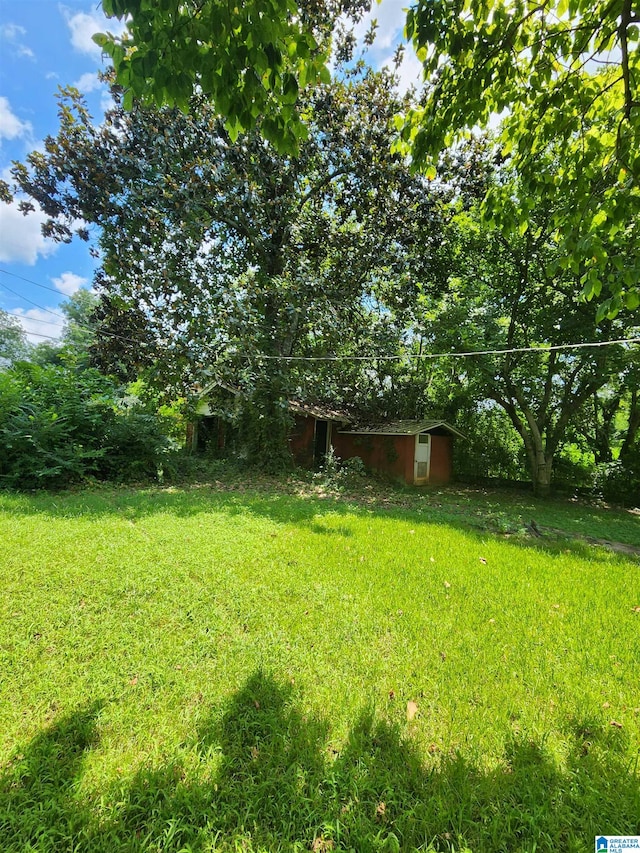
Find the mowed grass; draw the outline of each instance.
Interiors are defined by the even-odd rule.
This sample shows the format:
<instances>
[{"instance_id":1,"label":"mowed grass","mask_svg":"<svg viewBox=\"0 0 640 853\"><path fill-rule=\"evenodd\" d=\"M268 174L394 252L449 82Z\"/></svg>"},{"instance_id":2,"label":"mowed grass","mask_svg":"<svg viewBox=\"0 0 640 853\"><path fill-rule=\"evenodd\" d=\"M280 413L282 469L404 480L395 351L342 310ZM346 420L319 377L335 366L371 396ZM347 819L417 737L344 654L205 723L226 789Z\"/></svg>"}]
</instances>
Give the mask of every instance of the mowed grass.
<instances>
[{"instance_id":1,"label":"mowed grass","mask_svg":"<svg viewBox=\"0 0 640 853\"><path fill-rule=\"evenodd\" d=\"M0 498L0 851L21 851L339 851L592 851L595 834L640 834L640 562L581 542L507 539L428 512L357 506L344 501L255 491L200 490L107 490Z\"/></svg>"}]
</instances>

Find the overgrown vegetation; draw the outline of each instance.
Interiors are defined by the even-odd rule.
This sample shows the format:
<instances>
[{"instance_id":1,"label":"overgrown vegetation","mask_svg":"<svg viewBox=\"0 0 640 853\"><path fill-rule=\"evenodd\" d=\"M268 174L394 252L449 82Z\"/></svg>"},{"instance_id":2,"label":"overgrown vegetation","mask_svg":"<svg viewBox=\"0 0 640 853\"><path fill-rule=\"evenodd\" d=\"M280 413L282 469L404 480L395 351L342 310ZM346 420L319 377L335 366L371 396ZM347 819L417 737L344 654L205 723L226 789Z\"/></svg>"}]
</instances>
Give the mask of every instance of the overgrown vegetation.
<instances>
[{"instance_id":1,"label":"overgrown vegetation","mask_svg":"<svg viewBox=\"0 0 640 853\"><path fill-rule=\"evenodd\" d=\"M640 731L637 560L565 538L500 537L467 523L480 512L514 512L490 496L454 497L453 493L396 494L383 510L338 500L278 494L266 479L258 492L237 476L235 490L104 490L0 497L0 579L5 593L0 603L0 836L5 851L163 851L426 850L439 851L588 850L596 833L638 833ZM584 529L609 528L624 520L622 513L536 502L535 516L559 527L570 517ZM626 513L637 544L638 520Z\"/></svg>"},{"instance_id":2,"label":"overgrown vegetation","mask_svg":"<svg viewBox=\"0 0 640 853\"><path fill-rule=\"evenodd\" d=\"M142 401L127 394L126 390L94 369L67 365L39 365L22 361L12 369L0 372L0 487L20 489L58 488L90 479L124 481L162 479L163 467L169 467L169 456L178 449L170 435L173 424L171 417L159 415L154 406L145 406Z\"/></svg>"}]
</instances>

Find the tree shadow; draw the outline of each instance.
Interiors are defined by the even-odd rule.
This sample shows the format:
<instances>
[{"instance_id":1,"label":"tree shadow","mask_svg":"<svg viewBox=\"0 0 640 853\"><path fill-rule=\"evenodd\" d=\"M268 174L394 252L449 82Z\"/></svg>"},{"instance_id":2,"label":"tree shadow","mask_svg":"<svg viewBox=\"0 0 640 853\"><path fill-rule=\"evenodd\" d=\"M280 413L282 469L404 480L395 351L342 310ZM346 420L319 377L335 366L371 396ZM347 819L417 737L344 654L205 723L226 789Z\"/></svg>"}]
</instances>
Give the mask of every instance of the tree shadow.
<instances>
[{"instance_id":1,"label":"tree shadow","mask_svg":"<svg viewBox=\"0 0 640 853\"><path fill-rule=\"evenodd\" d=\"M621 732L598 729L592 720L570 722L567 757L562 766L552 759L544 743L521 737L509 738L497 766L489 770L459 752L425 764L407 729L378 719L371 709L362 710L339 753L331 747L329 722L306 713L294 702L292 687L259 672L250 677L221 714L213 708L194 733L187 761L183 752L158 767L143 768L132 778L101 792L102 805L85 803L79 793L85 753L95 745L95 706L65 718L37 736L21 754L14 756L0 779L0 835L3 851L72 851L76 853L100 853L128 851L244 851L248 853L343 850L364 853L423 850L444 851L580 851L590 849L596 834L636 834L640 829L640 788L636 768L628 766L628 746Z\"/></svg>"},{"instance_id":2,"label":"tree shadow","mask_svg":"<svg viewBox=\"0 0 640 853\"><path fill-rule=\"evenodd\" d=\"M91 814L77 794L78 783L82 776L85 754L97 744L96 722L102 703L96 703L88 707L63 717L38 734L23 751L15 753L0 776L0 849L13 851L48 850L74 850L82 840L91 821Z\"/></svg>"}]
</instances>

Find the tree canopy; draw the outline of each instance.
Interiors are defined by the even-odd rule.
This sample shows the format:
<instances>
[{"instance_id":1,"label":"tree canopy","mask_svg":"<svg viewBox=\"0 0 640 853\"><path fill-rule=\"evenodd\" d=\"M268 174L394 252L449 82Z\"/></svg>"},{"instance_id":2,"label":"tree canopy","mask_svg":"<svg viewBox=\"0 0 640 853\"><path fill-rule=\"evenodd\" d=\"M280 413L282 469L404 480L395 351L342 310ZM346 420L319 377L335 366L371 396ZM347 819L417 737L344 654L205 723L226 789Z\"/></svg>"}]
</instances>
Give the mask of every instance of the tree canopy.
<instances>
[{"instance_id":1,"label":"tree canopy","mask_svg":"<svg viewBox=\"0 0 640 853\"><path fill-rule=\"evenodd\" d=\"M234 140L240 132L252 129L260 117L262 135L282 152L294 151L307 132L298 110L298 95L308 85L329 82L328 56L329 44L327 39L338 16L347 13L358 16L367 4L361 0L302 0L259 0L238 4L205 0L103 0L103 9L108 16L127 20L127 31L122 39L105 34L95 34L95 40L111 58L116 70L117 81L125 90L125 107L130 109L135 98L179 107L188 112L190 97L197 92L210 100L219 114L225 117L226 130Z\"/></svg>"},{"instance_id":2,"label":"tree canopy","mask_svg":"<svg viewBox=\"0 0 640 853\"><path fill-rule=\"evenodd\" d=\"M439 153L479 126L486 126L497 116L502 116L500 135L502 153L518 173L521 203L514 206L510 189L494 187L485 202L485 213L498 220L503 231L523 232L530 226L530 211L541 204L553 210L554 238L558 245L558 263L563 261L579 273L583 295L589 298L605 293L599 316L612 315L625 306L634 310L640 303L640 259L639 244L640 198L640 83L639 16L630 0L450 0L419 0L408 12L406 32L423 64L426 86L423 104L410 112L401 132L416 162L433 170Z\"/></svg>"},{"instance_id":3,"label":"tree canopy","mask_svg":"<svg viewBox=\"0 0 640 853\"><path fill-rule=\"evenodd\" d=\"M264 423L264 455L274 457L275 421L283 422L282 401L305 381L283 358L355 352L385 336L371 331L392 321L390 310L412 302L418 287L433 280L433 255L439 241L438 193L421 176L413 174L400 157L391 152L393 117L401 106L390 75L362 69L346 80L314 88L304 96L309 132L296 157L279 154L257 128L232 141L213 105L202 97L193 100L189 115L171 107L140 106L128 113L118 104L98 127L93 123L76 91L62 96L60 133L12 170L18 187L30 198L22 202L25 212L36 201L50 218L44 228L57 239L70 239L77 230L84 236L87 222L99 225L102 265L95 283L102 300L97 310L106 333L97 332L101 353L152 371L157 385L178 396L216 379L243 389L246 398L260 397L261 414L250 433L255 437Z\"/></svg>"},{"instance_id":4,"label":"tree canopy","mask_svg":"<svg viewBox=\"0 0 640 853\"><path fill-rule=\"evenodd\" d=\"M397 118L402 150L433 177L440 153L472 131L502 117L502 152L519 172L523 203L515 209L508 188L494 187L485 202L485 211L503 230L523 233L530 225L530 208L539 204L553 209L558 260L577 272L583 297L600 299L600 318L640 306L640 91L639 15L630 0L418 0L407 11L406 33L424 67L425 90L420 104ZM211 100L232 138L261 121L261 133L282 152L295 152L308 131L299 97L306 87L328 82L331 35L342 12L357 18L365 5L361 0L331 0L297 3L292 0L253 0L235 8L214 0L102 0L106 14L128 19L125 37L96 36L115 65L118 83L124 87L126 108L140 97L188 109L189 96L198 92ZM552 165L540 170L541 159Z\"/></svg>"}]
</instances>

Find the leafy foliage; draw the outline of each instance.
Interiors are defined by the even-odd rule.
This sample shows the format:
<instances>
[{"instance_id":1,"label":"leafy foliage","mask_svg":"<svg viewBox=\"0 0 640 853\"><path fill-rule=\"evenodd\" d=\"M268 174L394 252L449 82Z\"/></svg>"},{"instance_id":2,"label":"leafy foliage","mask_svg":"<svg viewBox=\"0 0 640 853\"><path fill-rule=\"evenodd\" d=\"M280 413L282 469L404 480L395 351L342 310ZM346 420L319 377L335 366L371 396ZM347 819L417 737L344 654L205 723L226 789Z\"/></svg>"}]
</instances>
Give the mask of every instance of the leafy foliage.
<instances>
[{"instance_id":1,"label":"leafy foliage","mask_svg":"<svg viewBox=\"0 0 640 853\"><path fill-rule=\"evenodd\" d=\"M534 352L517 352L522 348L598 342L637 335L637 328L623 316L597 324L592 307L578 298L576 290L577 273L556 263L559 250L553 238L553 211L547 208L530 208L530 227L520 235L506 235L500 228L487 225L480 215L477 201L461 199L447 235L452 246L449 287L442 300L420 300L424 313L416 312L417 328L423 328L429 347L437 351L504 350L504 355L482 355L453 363L455 388L464 388L476 405L488 400L504 410L523 443L534 488L541 493L549 491L554 458L567 440L570 428L587 402L634 361L634 352L620 345ZM487 177L487 185L502 181L509 185L514 206L527 197L525 188L503 167Z\"/></svg>"},{"instance_id":2,"label":"leafy foliage","mask_svg":"<svg viewBox=\"0 0 640 853\"><path fill-rule=\"evenodd\" d=\"M27 342L25 333L19 322L0 308L0 370L14 362L28 357L30 347Z\"/></svg>"},{"instance_id":3,"label":"leafy foliage","mask_svg":"<svg viewBox=\"0 0 640 853\"><path fill-rule=\"evenodd\" d=\"M567 264L578 276L585 297L599 296L604 287L608 297L602 304L600 316L613 315L624 305L632 310L640 305L640 259L639 244L640 198L640 73L639 17L630 0L549 0L544 2L492 0L420 0L408 11L406 32L422 61L427 85L424 104L410 112L401 133L415 160L434 172L438 153L477 126L486 126L495 115L503 115L500 139L503 155L511 160L523 190L514 206L509 187L494 186L485 201L486 215L497 220L504 232L522 233L531 226L532 206L549 206L559 254L557 264Z\"/></svg>"},{"instance_id":4,"label":"leafy foliage","mask_svg":"<svg viewBox=\"0 0 640 853\"><path fill-rule=\"evenodd\" d=\"M91 476L101 479L129 479L155 477L169 446L166 427L160 418L140 410L127 410L121 406L121 396L113 382L94 369L52 365L40 365L23 362L13 369L0 373L0 444L3 450L0 460L0 485L18 489L59 488Z\"/></svg>"},{"instance_id":5,"label":"leafy foliage","mask_svg":"<svg viewBox=\"0 0 640 853\"><path fill-rule=\"evenodd\" d=\"M142 367L167 394L192 395L197 388L216 382L230 383L242 392L256 442L255 457L269 463L286 452L286 398L300 389L307 393L309 379L278 358L360 352L363 340L374 350L390 308L399 309L411 302L419 285L434 276L430 263L438 243L441 215L438 196L391 151L392 119L401 105L390 74L357 69L343 82L317 88L305 101L309 135L296 158L281 156L258 130L232 141L210 104L201 98L193 99L189 116L169 108L140 107L127 114L119 104L96 128L76 92L62 98L60 133L47 141L47 154L35 153L13 171L19 187L49 214L48 233L61 240L71 237L77 220L99 224L103 264L96 283L101 294L99 313L112 343L98 333L98 346L138 369Z\"/></svg>"},{"instance_id":6,"label":"leafy foliage","mask_svg":"<svg viewBox=\"0 0 640 853\"><path fill-rule=\"evenodd\" d=\"M215 112L225 117L225 127L232 140L255 127L259 119L263 136L282 153L293 153L308 134L298 109L299 94L305 87L329 82L327 37L338 15L347 11L358 18L366 5L360 0L345 0L296 3L292 0L257 0L235 5L215 0L163 0L103 0L102 5L106 14L126 21L127 29L122 39L100 33L93 37L114 63L117 83L125 89L124 109L131 109L135 100L144 100L159 105L176 105L187 113L191 96L198 92L212 102Z\"/></svg>"}]
</instances>

